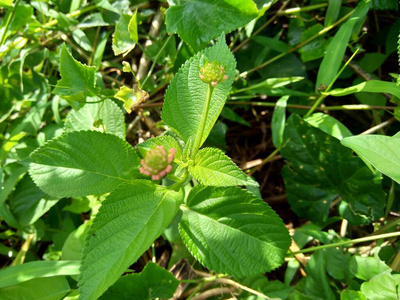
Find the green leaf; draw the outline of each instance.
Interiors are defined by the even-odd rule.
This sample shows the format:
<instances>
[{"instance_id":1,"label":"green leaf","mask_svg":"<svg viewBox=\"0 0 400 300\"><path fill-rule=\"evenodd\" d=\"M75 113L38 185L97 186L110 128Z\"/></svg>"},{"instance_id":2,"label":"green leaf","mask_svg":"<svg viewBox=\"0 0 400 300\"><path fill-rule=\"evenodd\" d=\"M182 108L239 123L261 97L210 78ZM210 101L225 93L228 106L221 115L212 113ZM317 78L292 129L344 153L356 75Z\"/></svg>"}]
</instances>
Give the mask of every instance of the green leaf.
<instances>
[{"instance_id":1,"label":"green leaf","mask_svg":"<svg viewBox=\"0 0 400 300\"><path fill-rule=\"evenodd\" d=\"M282 170L282 174L285 184L287 198L293 210L300 216L318 223L326 222L328 216L329 208L332 201L340 196L346 208L340 211L341 215L354 224L367 223L382 216L385 200L385 194L381 187L379 174L371 172L360 159L353 156L351 151L343 147L337 139L313 127L304 121L297 115L292 115L289 119L285 128L283 146L280 153L288 162Z\"/></svg>"},{"instance_id":2,"label":"green leaf","mask_svg":"<svg viewBox=\"0 0 400 300\"><path fill-rule=\"evenodd\" d=\"M201 136L201 145L206 139L217 119L224 105L228 93L234 80L236 63L232 54L229 50L222 36L215 45L200 52L186 62L174 77L171 82L166 92L162 113L162 118L166 124L182 137L185 142L192 140L192 144L196 139L197 135ZM199 74L200 60L216 61L224 65L226 69L227 80L219 84L214 88L211 100L208 109L206 99L209 86L200 79ZM200 130L204 125L204 131ZM204 122L202 122L203 117L205 117Z\"/></svg>"},{"instance_id":3,"label":"green leaf","mask_svg":"<svg viewBox=\"0 0 400 300\"><path fill-rule=\"evenodd\" d=\"M363 1L361 1L354 10L353 14L350 17L340 28L331 41L328 47L325 55L321 63L317 76L316 89L320 89L325 90L328 85L332 83L338 72L340 68L343 57L355 25L358 20L364 18L369 9L369 4Z\"/></svg>"},{"instance_id":4,"label":"green leaf","mask_svg":"<svg viewBox=\"0 0 400 300\"><path fill-rule=\"evenodd\" d=\"M179 282L172 274L155 263L149 262L140 274L131 274L121 277L99 300L112 300L116 299L121 300L144 300L158 298L167 299L172 297L179 284Z\"/></svg>"},{"instance_id":5,"label":"green leaf","mask_svg":"<svg viewBox=\"0 0 400 300\"><path fill-rule=\"evenodd\" d=\"M35 262L30 262L20 265L8 267L0 270L0 288L10 286L36 278L46 277L50 277L64 275L75 275L79 274L80 261L33 261Z\"/></svg>"},{"instance_id":6,"label":"green leaf","mask_svg":"<svg viewBox=\"0 0 400 300\"><path fill-rule=\"evenodd\" d=\"M285 284L278 280L270 281L263 275L257 275L255 276L247 277L241 280L240 279L240 283L267 296L268 297L278 299L286 299L293 289L294 288ZM262 300L267 298L258 297L253 294L249 293L250 292L243 291L238 297L237 299L242 300Z\"/></svg>"},{"instance_id":7,"label":"green leaf","mask_svg":"<svg viewBox=\"0 0 400 300\"><path fill-rule=\"evenodd\" d=\"M367 298L363 295L361 291L357 291L346 289L341 292L340 297L341 300L367 300Z\"/></svg>"},{"instance_id":8,"label":"green leaf","mask_svg":"<svg viewBox=\"0 0 400 300\"><path fill-rule=\"evenodd\" d=\"M361 292L365 295L367 299L380 300L398 300L400 296L399 290L400 286L400 277L397 275L396 277L389 273L383 273L374 277L368 282L364 282L361 286Z\"/></svg>"},{"instance_id":9,"label":"green leaf","mask_svg":"<svg viewBox=\"0 0 400 300\"><path fill-rule=\"evenodd\" d=\"M180 161L182 158L182 153L181 148L178 143L173 137L166 135L162 135L154 138L149 139L137 145L137 148L141 156L144 157L147 152L159 145L163 146L168 153L170 149L173 148L176 150L175 159L176 160Z\"/></svg>"},{"instance_id":10,"label":"green leaf","mask_svg":"<svg viewBox=\"0 0 400 300\"><path fill-rule=\"evenodd\" d=\"M115 56L122 54L125 56L132 50L133 50L137 42L137 31L136 12L132 15L125 14L121 14L118 22L115 28L115 31L113 35L112 42L112 48Z\"/></svg>"},{"instance_id":11,"label":"green leaf","mask_svg":"<svg viewBox=\"0 0 400 300\"><path fill-rule=\"evenodd\" d=\"M346 137L352 136L352 133L348 130L346 126L339 121L333 117L323 113L315 113L309 117L305 118L306 122L314 127L319 129L324 132L340 140Z\"/></svg>"},{"instance_id":12,"label":"green leaf","mask_svg":"<svg viewBox=\"0 0 400 300\"><path fill-rule=\"evenodd\" d=\"M120 87L119 91L114 96L115 98L124 102L123 106L128 113L131 113L133 107L143 102L148 99L149 96L147 92L141 89L136 85L132 88L132 89L125 86Z\"/></svg>"},{"instance_id":13,"label":"green leaf","mask_svg":"<svg viewBox=\"0 0 400 300\"><path fill-rule=\"evenodd\" d=\"M337 19L338 18L342 2L341 0L329 0L328 5L327 11L325 17L324 26L327 27L331 26Z\"/></svg>"},{"instance_id":14,"label":"green leaf","mask_svg":"<svg viewBox=\"0 0 400 300\"><path fill-rule=\"evenodd\" d=\"M17 220L19 224L23 227L27 226L35 222L53 206L57 203L59 199L45 194L44 192L39 189L27 174L18 184L15 191L11 196L9 201L10 203L10 210Z\"/></svg>"},{"instance_id":15,"label":"green leaf","mask_svg":"<svg viewBox=\"0 0 400 300\"><path fill-rule=\"evenodd\" d=\"M99 195L110 192L119 184L128 182L138 176L139 158L132 147L128 143L114 135L101 133L94 131L80 131L76 132L72 132L50 141L31 154L30 174L37 185L48 194L60 197L79 196L91 195L92 194Z\"/></svg>"},{"instance_id":16,"label":"green leaf","mask_svg":"<svg viewBox=\"0 0 400 300\"><path fill-rule=\"evenodd\" d=\"M189 164L189 173L203 185L214 186L230 186L247 185L258 186L258 183L253 180L244 173L233 163L231 159L220 150L215 148L204 148L199 151L195 157L194 161Z\"/></svg>"},{"instance_id":17,"label":"green leaf","mask_svg":"<svg viewBox=\"0 0 400 300\"><path fill-rule=\"evenodd\" d=\"M279 99L278 100L274 109L271 124L272 137L273 143L275 147L280 148L282 144L284 130L286 118L286 107L289 96L284 96Z\"/></svg>"},{"instance_id":18,"label":"green leaf","mask_svg":"<svg viewBox=\"0 0 400 300\"><path fill-rule=\"evenodd\" d=\"M400 87L396 85L396 83L384 81L374 80L370 80L372 81L367 81L354 86L349 87L347 88L335 89L328 92L324 92L323 94L333 96L344 96L355 93L361 92L384 93L390 93L395 96L400 98Z\"/></svg>"},{"instance_id":19,"label":"green leaf","mask_svg":"<svg viewBox=\"0 0 400 300\"><path fill-rule=\"evenodd\" d=\"M121 110L116 103L109 99L106 99L99 103L88 103L78 110L73 110L69 113L65 122L65 132L81 131L86 130L90 130L103 132L116 135L122 139L124 139L126 135L125 122L124 116Z\"/></svg>"},{"instance_id":20,"label":"green leaf","mask_svg":"<svg viewBox=\"0 0 400 300\"><path fill-rule=\"evenodd\" d=\"M181 39L190 45L196 51L200 50L212 39L219 36L222 32L227 33L245 25L258 16L258 11L256 5L251 0L221 0L217 1L207 0L199 0L195 1L181 0L178 5L174 5L169 7L166 13L166 19L167 31L170 33L178 33Z\"/></svg>"},{"instance_id":21,"label":"green leaf","mask_svg":"<svg viewBox=\"0 0 400 300\"><path fill-rule=\"evenodd\" d=\"M301 58L302 62L306 62L314 60L323 57L325 54L326 43L322 35L307 43L298 50L301 54ZM323 30L324 30L324 26L318 23L304 31L301 35L301 42L305 42L316 35ZM330 3L333 1L329 1Z\"/></svg>"},{"instance_id":22,"label":"green leaf","mask_svg":"<svg viewBox=\"0 0 400 300\"><path fill-rule=\"evenodd\" d=\"M82 251L87 233L92 223L91 221L84 223L75 230L69 234L69 235L64 244L62 248L62 259L65 260L80 260Z\"/></svg>"},{"instance_id":23,"label":"green leaf","mask_svg":"<svg viewBox=\"0 0 400 300\"><path fill-rule=\"evenodd\" d=\"M0 7L5 7L9 8L13 2L15 0L0 0Z\"/></svg>"},{"instance_id":24,"label":"green leaf","mask_svg":"<svg viewBox=\"0 0 400 300\"><path fill-rule=\"evenodd\" d=\"M390 271L390 267L386 265L383 261L376 257L364 257L355 255L351 257L350 264L350 269L352 273L356 277L363 280L367 281L371 279L375 276L385 272L386 273Z\"/></svg>"},{"instance_id":25,"label":"green leaf","mask_svg":"<svg viewBox=\"0 0 400 300\"><path fill-rule=\"evenodd\" d=\"M83 252L82 265L78 284L82 300L91 299L96 299L108 289L132 263L133 263L149 248L156 238L160 235L173 219L183 199L183 193L175 192L162 186L158 186L148 181L138 180L129 184L121 186L111 193L103 203L90 228Z\"/></svg>"},{"instance_id":26,"label":"green leaf","mask_svg":"<svg viewBox=\"0 0 400 300\"><path fill-rule=\"evenodd\" d=\"M58 81L53 93L60 96L65 99L71 104L75 101L80 102L84 102L88 96L98 95L98 88L95 87L96 82L95 73L95 67L90 67L83 64L74 59L72 55L68 51L64 43L63 44L60 57L60 72L62 79Z\"/></svg>"},{"instance_id":27,"label":"green leaf","mask_svg":"<svg viewBox=\"0 0 400 300\"><path fill-rule=\"evenodd\" d=\"M400 141L399 137L395 136L392 137L380 135L358 135L360 136L349 137L342 140L343 145L352 149L361 157L373 165L377 170L391 178L400 184L400 159L398 152L400 145Z\"/></svg>"},{"instance_id":28,"label":"green leaf","mask_svg":"<svg viewBox=\"0 0 400 300\"><path fill-rule=\"evenodd\" d=\"M59 300L64 299L64 296L70 291L70 287L67 280L64 276L56 276L58 277L42 278L38 278L23 282L19 284L2 288L0 290L0 299L5 300L16 300L14 299L23 300Z\"/></svg>"},{"instance_id":29,"label":"green leaf","mask_svg":"<svg viewBox=\"0 0 400 300\"><path fill-rule=\"evenodd\" d=\"M204 266L219 273L226 273L238 277L252 276L275 269L283 263L286 252L290 244L290 239L288 232L283 223L273 210L264 202L249 192L236 187L207 187L199 185L191 190L187 200L187 207L183 209L183 215L179 227L182 238L192 255Z\"/></svg>"},{"instance_id":30,"label":"green leaf","mask_svg":"<svg viewBox=\"0 0 400 300\"><path fill-rule=\"evenodd\" d=\"M399 5L398 1L392 0L372 0L372 5L373 9L378 10L391 10L398 11L399 7Z\"/></svg>"},{"instance_id":31,"label":"green leaf","mask_svg":"<svg viewBox=\"0 0 400 300\"><path fill-rule=\"evenodd\" d=\"M306 266L305 271L307 275L305 278L305 284L304 289L307 295L312 295L314 299L335 300L336 298L329 283L327 275L325 271L326 265L326 251L322 250L315 252L311 257Z\"/></svg>"}]
</instances>

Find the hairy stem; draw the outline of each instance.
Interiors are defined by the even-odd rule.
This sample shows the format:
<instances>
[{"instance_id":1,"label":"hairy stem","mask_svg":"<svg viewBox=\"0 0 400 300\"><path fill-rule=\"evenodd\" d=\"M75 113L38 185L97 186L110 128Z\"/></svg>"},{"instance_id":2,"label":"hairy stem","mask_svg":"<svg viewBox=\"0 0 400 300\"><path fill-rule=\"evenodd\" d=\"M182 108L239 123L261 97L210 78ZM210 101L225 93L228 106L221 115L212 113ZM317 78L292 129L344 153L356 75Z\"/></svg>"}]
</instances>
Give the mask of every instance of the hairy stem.
<instances>
[{"instance_id":1,"label":"hairy stem","mask_svg":"<svg viewBox=\"0 0 400 300\"><path fill-rule=\"evenodd\" d=\"M212 96L214 89L214 87L210 84L208 84L208 86L205 103L203 108L203 112L201 116L199 127L199 129L197 133L190 154L190 156L193 160L197 153L202 143L205 128L207 121L207 117L209 113L209 110Z\"/></svg>"}]
</instances>

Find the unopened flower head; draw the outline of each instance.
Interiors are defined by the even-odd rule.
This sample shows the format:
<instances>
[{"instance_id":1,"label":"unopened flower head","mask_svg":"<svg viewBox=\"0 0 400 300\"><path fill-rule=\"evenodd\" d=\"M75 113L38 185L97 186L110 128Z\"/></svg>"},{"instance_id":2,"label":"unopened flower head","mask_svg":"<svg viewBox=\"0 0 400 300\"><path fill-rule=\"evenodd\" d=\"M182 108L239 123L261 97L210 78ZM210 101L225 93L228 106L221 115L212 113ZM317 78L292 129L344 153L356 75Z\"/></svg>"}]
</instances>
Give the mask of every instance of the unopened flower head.
<instances>
[{"instance_id":1,"label":"unopened flower head","mask_svg":"<svg viewBox=\"0 0 400 300\"><path fill-rule=\"evenodd\" d=\"M176 151L173 147L167 152L163 146L159 145L147 152L145 156L141 161L141 166L139 169L140 173L145 174L143 175L151 176L153 180L159 180L172 171L173 168L172 165Z\"/></svg>"},{"instance_id":2,"label":"unopened flower head","mask_svg":"<svg viewBox=\"0 0 400 300\"><path fill-rule=\"evenodd\" d=\"M206 83L210 84L214 87L219 83L224 82L228 77L228 76L224 74L226 73L226 69L222 64L217 62L218 61L215 61L211 62L206 62L202 68L200 68L200 72L199 76L202 81Z\"/></svg>"}]
</instances>

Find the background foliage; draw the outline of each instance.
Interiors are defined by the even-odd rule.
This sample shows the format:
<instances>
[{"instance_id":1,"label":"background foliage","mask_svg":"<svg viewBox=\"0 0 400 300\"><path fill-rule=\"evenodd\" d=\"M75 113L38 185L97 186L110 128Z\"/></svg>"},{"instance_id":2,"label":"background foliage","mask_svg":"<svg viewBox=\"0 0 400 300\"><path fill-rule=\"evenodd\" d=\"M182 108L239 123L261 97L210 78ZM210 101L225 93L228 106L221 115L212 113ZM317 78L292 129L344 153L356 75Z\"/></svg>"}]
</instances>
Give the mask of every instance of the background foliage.
<instances>
[{"instance_id":1,"label":"background foliage","mask_svg":"<svg viewBox=\"0 0 400 300\"><path fill-rule=\"evenodd\" d=\"M399 34L398 1L341 1L195 0L143 1L139 0L53 1L0 0L0 133L1 138L0 161L0 250L2 265L0 272L0 299L164 299L223 299L234 296L238 299L399 299L400 261L398 246L400 162L399 157ZM172 183L165 179L156 187L139 173L140 159L156 145L177 149L175 169L187 167L197 186L178 192L165 188ZM199 77L199 67L206 58L223 62L229 78L215 87L207 119L201 119L202 103L208 92ZM190 155L185 144L203 146L186 167L184 158ZM293 243L288 250L289 242L288 229ZM99 255L105 259L98 265Z\"/></svg>"}]
</instances>

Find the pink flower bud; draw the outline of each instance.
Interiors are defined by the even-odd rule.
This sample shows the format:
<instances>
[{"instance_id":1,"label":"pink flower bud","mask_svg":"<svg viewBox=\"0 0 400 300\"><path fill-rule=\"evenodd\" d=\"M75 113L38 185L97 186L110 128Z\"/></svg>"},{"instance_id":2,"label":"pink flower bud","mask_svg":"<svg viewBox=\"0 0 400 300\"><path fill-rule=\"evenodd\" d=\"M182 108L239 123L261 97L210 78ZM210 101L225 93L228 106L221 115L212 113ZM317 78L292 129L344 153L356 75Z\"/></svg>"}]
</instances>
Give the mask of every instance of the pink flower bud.
<instances>
[{"instance_id":1,"label":"pink flower bud","mask_svg":"<svg viewBox=\"0 0 400 300\"><path fill-rule=\"evenodd\" d=\"M159 145L147 152L145 156L141 161L141 165L139 168L139 172L144 175L151 176L152 180L159 180L165 176L173 170L172 164L176 153L176 149L172 148L167 152L163 146Z\"/></svg>"}]
</instances>

